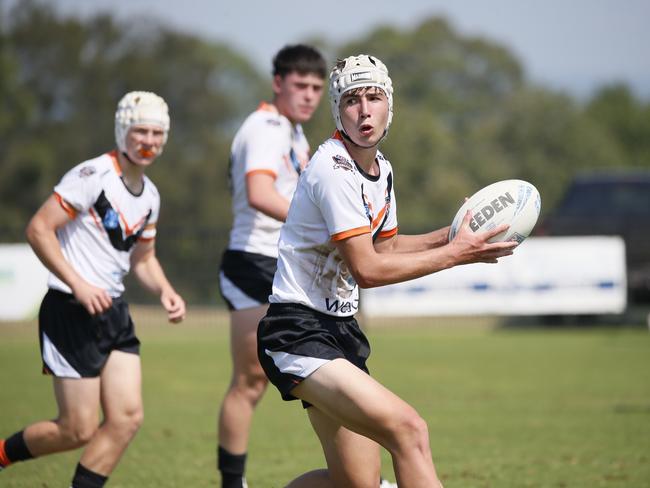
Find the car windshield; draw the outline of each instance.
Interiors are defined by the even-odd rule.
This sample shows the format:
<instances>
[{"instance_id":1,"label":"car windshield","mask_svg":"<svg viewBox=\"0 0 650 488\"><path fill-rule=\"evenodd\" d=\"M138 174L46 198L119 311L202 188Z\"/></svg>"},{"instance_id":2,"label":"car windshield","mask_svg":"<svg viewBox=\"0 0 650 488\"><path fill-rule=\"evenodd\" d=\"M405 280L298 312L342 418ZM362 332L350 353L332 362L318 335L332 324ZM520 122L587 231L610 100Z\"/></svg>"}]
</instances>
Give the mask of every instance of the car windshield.
<instances>
[{"instance_id":1,"label":"car windshield","mask_svg":"<svg viewBox=\"0 0 650 488\"><path fill-rule=\"evenodd\" d=\"M591 183L578 183L567 193L567 198L562 205L562 214L567 215L589 215L597 212L601 215L641 215L650 216L650 182L593 182Z\"/></svg>"}]
</instances>

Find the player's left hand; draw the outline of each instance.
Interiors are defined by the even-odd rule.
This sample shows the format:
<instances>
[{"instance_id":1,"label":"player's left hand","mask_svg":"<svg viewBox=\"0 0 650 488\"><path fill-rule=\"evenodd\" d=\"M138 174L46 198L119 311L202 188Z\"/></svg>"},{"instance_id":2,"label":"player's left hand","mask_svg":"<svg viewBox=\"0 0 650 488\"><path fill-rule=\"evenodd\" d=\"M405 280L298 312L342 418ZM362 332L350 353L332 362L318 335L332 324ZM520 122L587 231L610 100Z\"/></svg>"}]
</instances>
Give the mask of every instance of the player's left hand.
<instances>
[{"instance_id":1,"label":"player's left hand","mask_svg":"<svg viewBox=\"0 0 650 488\"><path fill-rule=\"evenodd\" d=\"M186 312L186 306L182 297L172 290L164 290L161 294L160 298L162 305L168 313L168 320L173 323L178 323L184 320Z\"/></svg>"}]
</instances>

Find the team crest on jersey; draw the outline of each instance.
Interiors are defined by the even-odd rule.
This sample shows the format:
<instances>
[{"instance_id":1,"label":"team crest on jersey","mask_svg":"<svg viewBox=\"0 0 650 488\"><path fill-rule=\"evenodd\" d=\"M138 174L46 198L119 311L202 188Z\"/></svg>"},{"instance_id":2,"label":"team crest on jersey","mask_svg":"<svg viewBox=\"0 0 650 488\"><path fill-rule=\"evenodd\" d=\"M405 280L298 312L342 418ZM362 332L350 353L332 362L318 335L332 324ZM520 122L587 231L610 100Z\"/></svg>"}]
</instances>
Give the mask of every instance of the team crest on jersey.
<instances>
[{"instance_id":1,"label":"team crest on jersey","mask_svg":"<svg viewBox=\"0 0 650 488\"><path fill-rule=\"evenodd\" d=\"M106 229L116 229L119 225L119 217L116 211L111 208L106 213L103 218L103 224Z\"/></svg>"},{"instance_id":2,"label":"team crest on jersey","mask_svg":"<svg viewBox=\"0 0 650 488\"><path fill-rule=\"evenodd\" d=\"M78 173L80 178L86 178L91 176L96 173L96 170L94 166L88 165L90 166L85 166L80 169Z\"/></svg>"},{"instance_id":3,"label":"team crest on jersey","mask_svg":"<svg viewBox=\"0 0 650 488\"><path fill-rule=\"evenodd\" d=\"M352 164L349 160L344 157L340 155L335 155L332 157L334 161L333 169L335 169L335 170L340 168L346 171L353 171L354 169L353 165Z\"/></svg>"}]
</instances>

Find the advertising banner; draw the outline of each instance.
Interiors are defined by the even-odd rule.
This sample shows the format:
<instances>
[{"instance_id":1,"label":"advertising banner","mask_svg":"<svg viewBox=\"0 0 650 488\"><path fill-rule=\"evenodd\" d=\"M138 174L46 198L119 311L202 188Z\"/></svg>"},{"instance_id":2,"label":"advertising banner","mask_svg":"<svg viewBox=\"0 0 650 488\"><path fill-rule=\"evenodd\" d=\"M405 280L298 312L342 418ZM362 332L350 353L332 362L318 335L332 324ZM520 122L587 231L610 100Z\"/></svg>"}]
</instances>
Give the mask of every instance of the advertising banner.
<instances>
[{"instance_id":1,"label":"advertising banner","mask_svg":"<svg viewBox=\"0 0 650 488\"><path fill-rule=\"evenodd\" d=\"M47 290L47 281L48 271L37 258L28 244L0 244L0 321L10 321L31 319L37 316L41 300Z\"/></svg>"}]
</instances>

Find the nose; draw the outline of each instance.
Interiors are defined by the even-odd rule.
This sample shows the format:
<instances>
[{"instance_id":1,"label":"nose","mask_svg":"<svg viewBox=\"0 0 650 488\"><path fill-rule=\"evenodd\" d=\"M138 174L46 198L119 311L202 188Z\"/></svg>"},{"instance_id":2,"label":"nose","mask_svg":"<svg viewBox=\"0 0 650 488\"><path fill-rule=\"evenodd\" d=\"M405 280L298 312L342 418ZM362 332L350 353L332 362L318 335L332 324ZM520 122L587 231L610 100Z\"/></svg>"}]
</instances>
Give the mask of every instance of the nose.
<instances>
[{"instance_id":1,"label":"nose","mask_svg":"<svg viewBox=\"0 0 650 488\"><path fill-rule=\"evenodd\" d=\"M155 136L154 131L150 130L145 133L143 140L143 143L147 145L151 146L155 144Z\"/></svg>"},{"instance_id":2,"label":"nose","mask_svg":"<svg viewBox=\"0 0 650 488\"><path fill-rule=\"evenodd\" d=\"M361 97L360 100L359 104L360 116L365 118L369 116L369 104L368 100L364 97Z\"/></svg>"},{"instance_id":3,"label":"nose","mask_svg":"<svg viewBox=\"0 0 650 488\"><path fill-rule=\"evenodd\" d=\"M313 100L315 96L316 90L314 87L310 86L306 88L304 92L305 99L309 101Z\"/></svg>"}]
</instances>

